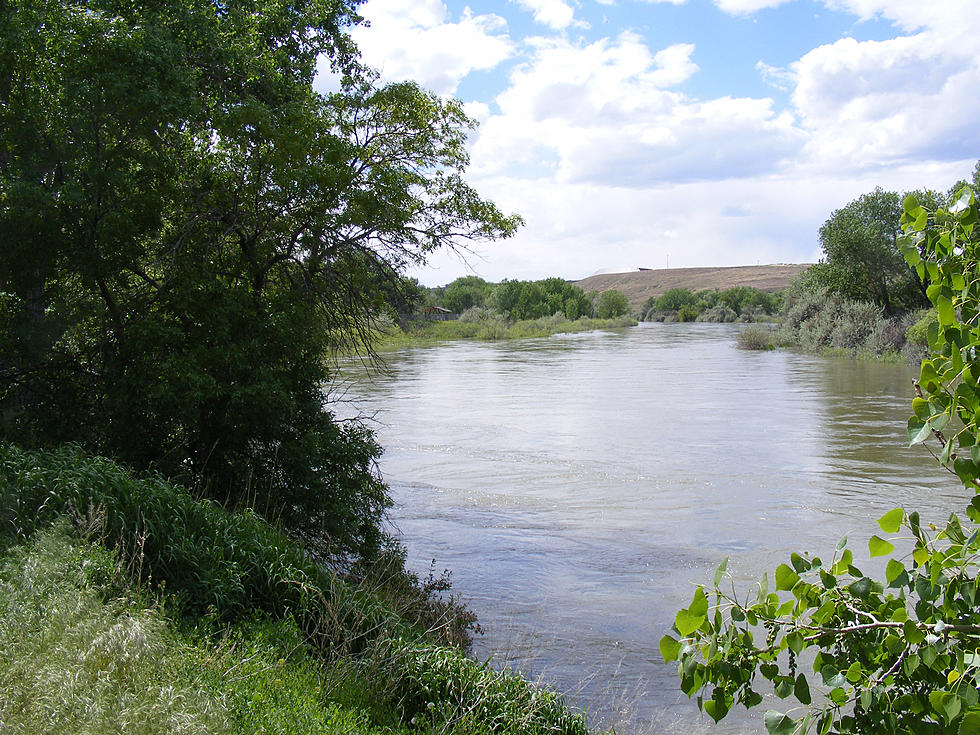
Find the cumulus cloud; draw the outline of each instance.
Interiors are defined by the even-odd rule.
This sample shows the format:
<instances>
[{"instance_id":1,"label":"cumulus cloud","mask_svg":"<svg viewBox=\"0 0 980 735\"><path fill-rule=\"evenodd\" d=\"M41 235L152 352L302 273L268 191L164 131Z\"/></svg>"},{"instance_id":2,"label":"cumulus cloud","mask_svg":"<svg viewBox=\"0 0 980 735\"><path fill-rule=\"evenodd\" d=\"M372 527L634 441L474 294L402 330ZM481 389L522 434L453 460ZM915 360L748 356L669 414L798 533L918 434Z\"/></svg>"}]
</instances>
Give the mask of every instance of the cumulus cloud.
<instances>
[{"instance_id":1,"label":"cumulus cloud","mask_svg":"<svg viewBox=\"0 0 980 735\"><path fill-rule=\"evenodd\" d=\"M713 0L716 6L725 12L736 15L745 15L753 13L766 8L774 8L792 0Z\"/></svg>"},{"instance_id":2,"label":"cumulus cloud","mask_svg":"<svg viewBox=\"0 0 980 735\"><path fill-rule=\"evenodd\" d=\"M693 44L677 44L653 53L639 36L628 32L584 46L565 39L534 39L530 60L512 71L509 88L496 98L501 113L488 117L474 147L474 169L480 176L507 173L527 179L547 175L565 183L598 182L614 186L636 187L675 182L748 176L775 170L807 141L790 116L775 111L772 100L724 98L705 101L692 100L673 89L696 73Z\"/></svg>"},{"instance_id":3,"label":"cumulus cloud","mask_svg":"<svg viewBox=\"0 0 980 735\"><path fill-rule=\"evenodd\" d=\"M848 38L812 50L791 66L797 83L791 97L804 127L812 133L810 156L829 165L881 165L914 157L939 160L957 160L976 155L980 148L980 98L974 93L980 84L980 44L972 38L959 44L940 43L935 30L931 29L883 41L858 41Z\"/></svg>"},{"instance_id":4,"label":"cumulus cloud","mask_svg":"<svg viewBox=\"0 0 980 735\"><path fill-rule=\"evenodd\" d=\"M526 10L531 11L536 22L558 31L563 30L573 23L574 17L573 7L563 0L515 0L515 2Z\"/></svg>"},{"instance_id":5,"label":"cumulus cloud","mask_svg":"<svg viewBox=\"0 0 980 735\"><path fill-rule=\"evenodd\" d=\"M515 53L515 45L506 32L506 20L495 14L476 15L467 7L457 21L451 21L443 0L370 0L359 9L371 26L353 28L352 35L367 63L381 71L383 79L393 81L412 79L441 94L453 94L464 77L473 71L492 69Z\"/></svg>"}]
</instances>

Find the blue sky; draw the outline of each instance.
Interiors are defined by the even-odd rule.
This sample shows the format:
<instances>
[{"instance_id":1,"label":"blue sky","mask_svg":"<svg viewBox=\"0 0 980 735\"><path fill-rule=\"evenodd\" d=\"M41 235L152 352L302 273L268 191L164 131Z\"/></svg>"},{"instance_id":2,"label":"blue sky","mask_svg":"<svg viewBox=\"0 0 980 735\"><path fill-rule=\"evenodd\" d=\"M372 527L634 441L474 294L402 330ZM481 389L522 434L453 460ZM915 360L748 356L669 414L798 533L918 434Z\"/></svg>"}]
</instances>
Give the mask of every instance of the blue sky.
<instances>
[{"instance_id":1,"label":"blue sky","mask_svg":"<svg viewBox=\"0 0 980 735\"><path fill-rule=\"evenodd\" d=\"M980 22L976 0L572 0L369 0L361 8L370 25L352 32L366 60L388 80L413 79L443 95L458 97L481 126L471 138L470 181L485 195L525 217L528 225L512 240L486 244L463 257L453 253L435 254L427 267L411 272L429 286L474 273L490 280L559 276L576 280L600 271L624 271L641 267L737 265L812 261L819 257L818 228L834 209L877 186L901 191L921 187L943 189L970 174L980 154Z\"/></svg>"}]
</instances>

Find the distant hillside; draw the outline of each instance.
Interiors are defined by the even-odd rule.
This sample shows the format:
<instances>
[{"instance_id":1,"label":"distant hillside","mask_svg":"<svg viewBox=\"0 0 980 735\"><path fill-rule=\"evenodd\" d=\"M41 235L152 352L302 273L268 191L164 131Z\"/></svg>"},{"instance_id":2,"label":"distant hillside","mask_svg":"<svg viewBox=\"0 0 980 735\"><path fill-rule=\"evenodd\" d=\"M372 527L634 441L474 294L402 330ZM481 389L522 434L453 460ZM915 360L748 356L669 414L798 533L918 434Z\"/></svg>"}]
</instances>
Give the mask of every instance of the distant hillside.
<instances>
[{"instance_id":1,"label":"distant hillside","mask_svg":"<svg viewBox=\"0 0 980 735\"><path fill-rule=\"evenodd\" d=\"M728 267L680 268L636 271L624 273L595 275L574 283L586 291L603 291L618 289L626 295L632 308L638 309L652 296L658 296L670 289L680 287L695 291L711 289L723 290L736 286L749 286L765 291L775 291L787 287L791 281L807 268L810 264L776 264L778 265Z\"/></svg>"}]
</instances>

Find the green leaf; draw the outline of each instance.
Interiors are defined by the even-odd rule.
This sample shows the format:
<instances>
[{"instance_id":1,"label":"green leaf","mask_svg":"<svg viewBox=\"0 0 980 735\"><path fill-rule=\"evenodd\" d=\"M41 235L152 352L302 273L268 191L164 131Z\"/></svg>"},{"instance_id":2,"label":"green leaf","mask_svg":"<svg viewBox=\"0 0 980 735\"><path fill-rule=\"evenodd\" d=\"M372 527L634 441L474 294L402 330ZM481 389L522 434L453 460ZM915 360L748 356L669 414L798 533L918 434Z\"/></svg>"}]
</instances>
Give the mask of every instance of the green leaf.
<instances>
[{"instance_id":1,"label":"green leaf","mask_svg":"<svg viewBox=\"0 0 980 735\"><path fill-rule=\"evenodd\" d=\"M702 588L698 587L695 592L689 610L692 616L706 616L708 609L708 601Z\"/></svg>"},{"instance_id":2,"label":"green leaf","mask_svg":"<svg viewBox=\"0 0 980 735\"><path fill-rule=\"evenodd\" d=\"M811 703L811 696L808 682L805 676L801 673L796 677L794 688L794 695L801 704L808 705Z\"/></svg>"},{"instance_id":3,"label":"green leaf","mask_svg":"<svg viewBox=\"0 0 980 735\"><path fill-rule=\"evenodd\" d=\"M711 699L704 702L704 710L712 719L716 723L723 719L727 714L729 710L728 706L723 702L715 699Z\"/></svg>"},{"instance_id":4,"label":"green leaf","mask_svg":"<svg viewBox=\"0 0 980 735\"><path fill-rule=\"evenodd\" d=\"M781 590L790 591L799 582L800 578L798 574L789 566L785 564L780 564L775 571L775 582L777 590Z\"/></svg>"},{"instance_id":5,"label":"green leaf","mask_svg":"<svg viewBox=\"0 0 980 735\"><path fill-rule=\"evenodd\" d=\"M891 510L886 513L878 519L878 524L882 531L892 534L898 532L905 515L903 508L899 507Z\"/></svg>"},{"instance_id":6,"label":"green leaf","mask_svg":"<svg viewBox=\"0 0 980 735\"><path fill-rule=\"evenodd\" d=\"M927 422L923 421L917 417L913 417L908 420L907 429L909 440L909 447L924 442L931 434L931 430Z\"/></svg>"},{"instance_id":7,"label":"green leaf","mask_svg":"<svg viewBox=\"0 0 980 735\"><path fill-rule=\"evenodd\" d=\"M869 540L869 548L871 558L883 556L890 554L894 551L894 544L875 535Z\"/></svg>"},{"instance_id":8,"label":"green leaf","mask_svg":"<svg viewBox=\"0 0 980 735\"><path fill-rule=\"evenodd\" d=\"M692 615L688 609L683 609L678 611L675 617L675 627L682 637L688 637L704 623L705 619L705 615Z\"/></svg>"},{"instance_id":9,"label":"green leaf","mask_svg":"<svg viewBox=\"0 0 980 735\"><path fill-rule=\"evenodd\" d=\"M921 644L925 639L925 635L919 628L915 622L911 620L907 620L903 625L903 631L905 639L909 644L916 645Z\"/></svg>"},{"instance_id":10,"label":"green leaf","mask_svg":"<svg viewBox=\"0 0 980 735\"><path fill-rule=\"evenodd\" d=\"M980 711L972 709L964 714L959 727L958 735L980 735Z\"/></svg>"},{"instance_id":11,"label":"green leaf","mask_svg":"<svg viewBox=\"0 0 980 735\"><path fill-rule=\"evenodd\" d=\"M794 692L794 684L793 680L787 677L784 677L775 685L774 692L778 698L784 699Z\"/></svg>"},{"instance_id":12,"label":"green leaf","mask_svg":"<svg viewBox=\"0 0 980 735\"><path fill-rule=\"evenodd\" d=\"M854 661L847 670L845 674L846 679L853 684L861 680L863 672L863 669L860 662Z\"/></svg>"},{"instance_id":13,"label":"green leaf","mask_svg":"<svg viewBox=\"0 0 980 735\"><path fill-rule=\"evenodd\" d=\"M764 721L767 732L771 735L791 735L796 731L797 722L787 715L774 710L768 710L764 716Z\"/></svg>"},{"instance_id":14,"label":"green leaf","mask_svg":"<svg viewBox=\"0 0 980 735\"><path fill-rule=\"evenodd\" d=\"M933 412L927 400L919 397L914 397L912 403L913 412L915 416L923 421L927 421L931 417Z\"/></svg>"},{"instance_id":15,"label":"green leaf","mask_svg":"<svg viewBox=\"0 0 980 735\"><path fill-rule=\"evenodd\" d=\"M787 634L785 638L788 648L796 654L802 653L805 643L803 635L798 631L792 631L791 633Z\"/></svg>"},{"instance_id":16,"label":"green leaf","mask_svg":"<svg viewBox=\"0 0 980 735\"><path fill-rule=\"evenodd\" d=\"M886 581L890 585L898 579L905 570L904 564L894 559L890 559L886 567Z\"/></svg>"},{"instance_id":17,"label":"green leaf","mask_svg":"<svg viewBox=\"0 0 980 735\"><path fill-rule=\"evenodd\" d=\"M790 556L792 567L799 573L807 571L811 568L812 564L807 560L794 552Z\"/></svg>"},{"instance_id":18,"label":"green leaf","mask_svg":"<svg viewBox=\"0 0 980 735\"><path fill-rule=\"evenodd\" d=\"M943 326L952 325L956 320L955 311L951 301L946 295L941 295L936 299L935 304L940 322Z\"/></svg>"},{"instance_id":19,"label":"green leaf","mask_svg":"<svg viewBox=\"0 0 980 735\"><path fill-rule=\"evenodd\" d=\"M826 589L831 589L836 587L837 581L835 577L829 573L822 569L819 571L822 584L823 584Z\"/></svg>"},{"instance_id":20,"label":"green leaf","mask_svg":"<svg viewBox=\"0 0 980 735\"><path fill-rule=\"evenodd\" d=\"M821 667L820 674L824 685L828 687L841 687L845 685L846 681L845 676L832 665L827 664Z\"/></svg>"},{"instance_id":21,"label":"green leaf","mask_svg":"<svg viewBox=\"0 0 980 735\"><path fill-rule=\"evenodd\" d=\"M717 587L720 583L727 569L729 558L730 557L726 557L719 565L715 573L714 578L714 586Z\"/></svg>"},{"instance_id":22,"label":"green leaf","mask_svg":"<svg viewBox=\"0 0 980 735\"><path fill-rule=\"evenodd\" d=\"M681 644L669 635L665 635L661 639L659 643L660 652L665 662L669 662L677 660L681 648Z\"/></svg>"},{"instance_id":23,"label":"green leaf","mask_svg":"<svg viewBox=\"0 0 980 735\"><path fill-rule=\"evenodd\" d=\"M962 213L969 208L973 195L972 189L968 186L964 186L957 194L957 198L955 201L949 208L950 213L957 215Z\"/></svg>"}]
</instances>

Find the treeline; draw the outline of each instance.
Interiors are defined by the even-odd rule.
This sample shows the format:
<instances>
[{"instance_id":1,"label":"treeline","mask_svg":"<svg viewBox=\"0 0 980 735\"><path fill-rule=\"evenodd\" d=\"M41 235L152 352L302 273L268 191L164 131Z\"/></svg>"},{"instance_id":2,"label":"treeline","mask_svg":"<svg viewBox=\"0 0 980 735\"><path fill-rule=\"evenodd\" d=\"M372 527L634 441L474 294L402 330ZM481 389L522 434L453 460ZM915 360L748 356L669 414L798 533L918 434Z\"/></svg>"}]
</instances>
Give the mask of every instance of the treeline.
<instances>
[{"instance_id":1,"label":"treeline","mask_svg":"<svg viewBox=\"0 0 980 735\"><path fill-rule=\"evenodd\" d=\"M445 286L429 289L424 295L424 304L442 307L453 313L461 314L471 309L483 309L511 321L524 321L559 315L571 321L587 318L611 319L629 314L630 306L624 294L617 290L587 293L577 286L560 278L554 277L535 281L505 280L499 283L490 283L477 276L464 276Z\"/></svg>"},{"instance_id":2,"label":"treeline","mask_svg":"<svg viewBox=\"0 0 980 735\"><path fill-rule=\"evenodd\" d=\"M739 337L741 346L765 350L774 346L794 347L811 352L827 352L874 357L893 356L917 363L928 351L927 326L934 318L927 296L931 281L928 269L911 267L903 247L901 220L904 202L910 198L932 212L964 185L980 186L980 166L978 162L971 181L957 181L946 194L926 189L902 193L877 188L834 211L820 229L820 243L823 255L819 262L809 268L786 290L778 330L750 330Z\"/></svg>"},{"instance_id":3,"label":"treeline","mask_svg":"<svg viewBox=\"0 0 980 735\"><path fill-rule=\"evenodd\" d=\"M774 345L795 347L809 351L874 356L901 356L915 363L927 352L926 325L933 320L927 295L931 282L928 270L911 266L903 249L901 222L904 202L910 197L927 210L933 211L964 185L980 186L980 166L978 162L971 181L957 181L946 194L926 189L902 193L876 188L834 211L820 229L819 234L823 257L800 276L786 292L779 329L766 335L755 331L745 336L745 346L770 347Z\"/></svg>"},{"instance_id":4,"label":"treeline","mask_svg":"<svg viewBox=\"0 0 980 735\"><path fill-rule=\"evenodd\" d=\"M723 291L707 290L693 292L686 288L673 288L661 295L649 298L642 308L642 317L644 321L717 322L754 321L771 319L780 310L783 300L782 292L769 293L752 287L736 286Z\"/></svg>"}]
</instances>

